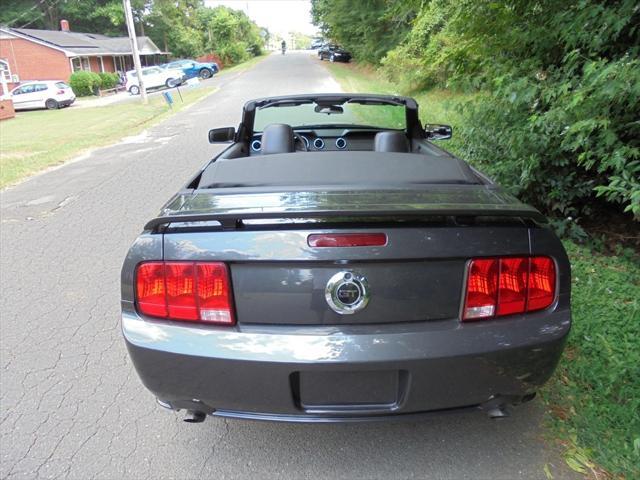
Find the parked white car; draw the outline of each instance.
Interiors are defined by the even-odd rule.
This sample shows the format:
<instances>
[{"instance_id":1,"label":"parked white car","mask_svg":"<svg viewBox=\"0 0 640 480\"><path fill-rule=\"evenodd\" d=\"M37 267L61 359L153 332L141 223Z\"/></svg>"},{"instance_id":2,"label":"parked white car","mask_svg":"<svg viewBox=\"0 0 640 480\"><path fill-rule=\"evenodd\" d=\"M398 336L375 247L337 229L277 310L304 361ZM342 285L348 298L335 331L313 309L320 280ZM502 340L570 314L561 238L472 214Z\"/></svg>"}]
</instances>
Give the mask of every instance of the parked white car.
<instances>
[{"instance_id":1,"label":"parked white car","mask_svg":"<svg viewBox=\"0 0 640 480\"><path fill-rule=\"evenodd\" d=\"M181 84L185 76L183 71L178 69L166 69L159 67L144 67L142 71L144 85L146 89L150 89L162 87L170 88ZM136 71L133 70L126 72L126 90L135 95L140 94L140 89Z\"/></svg>"},{"instance_id":2,"label":"parked white car","mask_svg":"<svg viewBox=\"0 0 640 480\"><path fill-rule=\"evenodd\" d=\"M40 108L55 109L70 105L75 101L76 97L69 85L62 81L50 80L45 80L41 81L33 81L25 82L11 91L11 95L13 104L15 110L34 109Z\"/></svg>"}]
</instances>

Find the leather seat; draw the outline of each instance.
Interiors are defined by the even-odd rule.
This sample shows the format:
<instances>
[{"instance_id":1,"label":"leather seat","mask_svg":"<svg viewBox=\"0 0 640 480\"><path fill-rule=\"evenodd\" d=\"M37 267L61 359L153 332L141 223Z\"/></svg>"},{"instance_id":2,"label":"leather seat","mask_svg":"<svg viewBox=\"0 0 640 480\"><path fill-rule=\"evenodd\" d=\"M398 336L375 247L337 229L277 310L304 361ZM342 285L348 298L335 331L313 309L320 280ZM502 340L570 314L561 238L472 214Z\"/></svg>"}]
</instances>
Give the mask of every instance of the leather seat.
<instances>
[{"instance_id":1,"label":"leather seat","mask_svg":"<svg viewBox=\"0 0 640 480\"><path fill-rule=\"evenodd\" d=\"M290 125L284 124L269 124L263 130L261 142L261 150L262 154L273 154L290 153L295 151L295 142L293 129Z\"/></svg>"},{"instance_id":2,"label":"leather seat","mask_svg":"<svg viewBox=\"0 0 640 480\"><path fill-rule=\"evenodd\" d=\"M374 141L374 151L379 152L388 152L409 153L409 142L406 136L403 132L389 131L384 131L376 134Z\"/></svg>"}]
</instances>

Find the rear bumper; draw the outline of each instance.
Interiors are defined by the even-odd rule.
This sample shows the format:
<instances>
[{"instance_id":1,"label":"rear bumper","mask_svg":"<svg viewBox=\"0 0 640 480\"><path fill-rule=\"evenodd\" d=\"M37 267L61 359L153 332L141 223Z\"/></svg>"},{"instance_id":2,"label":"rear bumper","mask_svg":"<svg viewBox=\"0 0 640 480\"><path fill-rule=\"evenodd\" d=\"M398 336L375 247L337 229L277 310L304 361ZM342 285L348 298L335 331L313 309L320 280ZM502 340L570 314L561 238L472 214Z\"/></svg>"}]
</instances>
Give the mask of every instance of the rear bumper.
<instances>
[{"instance_id":1,"label":"rear bumper","mask_svg":"<svg viewBox=\"0 0 640 480\"><path fill-rule=\"evenodd\" d=\"M171 408L196 410L215 415L263 420L320 422L338 422L410 418L426 412L447 412L481 405L497 397L508 403L515 403L536 391L552 374L561 355L571 322L569 310L531 314L526 317L462 324L455 320L395 325L368 325L335 327L253 326L241 325L233 329L215 328L146 320L125 309L122 318L122 326L129 353L143 383L162 402ZM314 390L327 398L341 398L342 392L331 389L346 388L342 378L395 378L397 372L396 399L371 403L305 404L303 389ZM310 379L322 384L307 387ZM337 385L326 379L338 379Z\"/></svg>"}]
</instances>

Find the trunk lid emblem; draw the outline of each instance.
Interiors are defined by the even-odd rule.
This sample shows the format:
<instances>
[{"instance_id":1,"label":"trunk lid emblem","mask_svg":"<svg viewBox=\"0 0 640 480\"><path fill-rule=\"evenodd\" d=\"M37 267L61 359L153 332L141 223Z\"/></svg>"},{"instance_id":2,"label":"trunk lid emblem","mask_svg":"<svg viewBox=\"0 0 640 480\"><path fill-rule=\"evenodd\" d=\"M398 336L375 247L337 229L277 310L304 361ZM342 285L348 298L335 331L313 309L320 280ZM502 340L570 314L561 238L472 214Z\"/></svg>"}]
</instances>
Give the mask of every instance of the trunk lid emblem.
<instances>
[{"instance_id":1,"label":"trunk lid emblem","mask_svg":"<svg viewBox=\"0 0 640 480\"><path fill-rule=\"evenodd\" d=\"M353 314L365 308L369 300L369 292L367 279L363 276L350 271L343 271L337 273L331 277L327 283L325 290L325 298L330 308L335 312L341 315Z\"/></svg>"}]
</instances>

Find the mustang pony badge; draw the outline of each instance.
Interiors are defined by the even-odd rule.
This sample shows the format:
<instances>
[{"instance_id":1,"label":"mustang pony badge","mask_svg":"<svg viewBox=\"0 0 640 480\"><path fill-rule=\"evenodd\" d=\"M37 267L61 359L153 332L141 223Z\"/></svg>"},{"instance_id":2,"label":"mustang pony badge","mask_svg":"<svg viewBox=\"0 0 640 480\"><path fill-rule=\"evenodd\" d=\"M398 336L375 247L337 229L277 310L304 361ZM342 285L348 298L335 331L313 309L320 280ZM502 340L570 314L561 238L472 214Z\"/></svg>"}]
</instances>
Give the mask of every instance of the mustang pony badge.
<instances>
[{"instance_id":1,"label":"mustang pony badge","mask_svg":"<svg viewBox=\"0 0 640 480\"><path fill-rule=\"evenodd\" d=\"M353 314L365 308L368 303L369 299L368 283L365 277L349 271L342 271L332 276L327 283L325 290L325 299L332 310L341 315Z\"/></svg>"}]
</instances>

